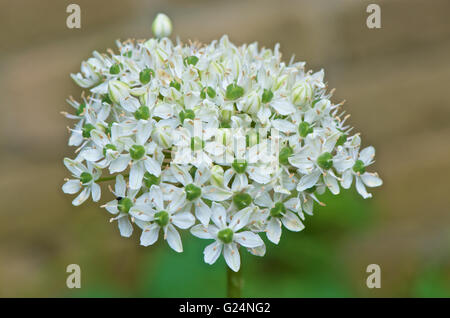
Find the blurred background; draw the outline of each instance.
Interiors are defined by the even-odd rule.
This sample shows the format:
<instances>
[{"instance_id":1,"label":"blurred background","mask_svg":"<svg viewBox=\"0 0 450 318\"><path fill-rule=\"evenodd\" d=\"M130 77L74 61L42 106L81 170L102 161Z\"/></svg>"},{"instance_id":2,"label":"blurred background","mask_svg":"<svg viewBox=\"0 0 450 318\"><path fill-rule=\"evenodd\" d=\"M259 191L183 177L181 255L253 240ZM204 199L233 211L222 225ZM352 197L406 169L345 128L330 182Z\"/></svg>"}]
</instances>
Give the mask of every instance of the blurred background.
<instances>
[{"instance_id":1,"label":"blurred background","mask_svg":"<svg viewBox=\"0 0 450 318\"><path fill-rule=\"evenodd\" d=\"M243 253L244 297L450 297L450 97L448 88L450 77L450 2L446 0L306 1L228 0L163 1L75 0L8 1L0 0L0 229L0 297L107 297L225 297L226 271L223 259L212 266L203 263L203 251L206 241L183 235L184 253L179 255L167 247L165 242L146 248L140 246L138 230L130 239L120 238L116 224L109 224L110 215L96 204L86 204L80 207L71 206L72 197L62 194L63 178L68 175L62 163L63 156L73 156L73 150L67 146L68 134L65 127L73 123L59 114L72 109L64 101L70 94L78 98L81 92L69 77L93 51L114 48L115 39L151 37L151 23L157 12L166 12L175 24L173 33L181 38L209 42L226 33L235 44L258 41L261 46L272 47L279 41L286 62L293 54L313 70L324 68L329 87L337 89L334 101L346 100L345 108L352 116L349 122L362 132L363 146L374 145L377 151L374 169L384 180L384 185L372 191L374 199L364 200L352 189L337 197L327 194L322 197L327 207L316 207L314 216L307 219L305 230L299 233L284 232L279 246L270 245L263 259ZM368 29L366 7L371 1L381 6L382 29ZM66 266L73 263L81 265L81 289L67 289L66 284ZM81 29L68 29L66 8L72 2L81 6ZM381 265L381 289L368 289L366 267L374 263ZM110 200L105 190L101 203Z\"/></svg>"}]
</instances>

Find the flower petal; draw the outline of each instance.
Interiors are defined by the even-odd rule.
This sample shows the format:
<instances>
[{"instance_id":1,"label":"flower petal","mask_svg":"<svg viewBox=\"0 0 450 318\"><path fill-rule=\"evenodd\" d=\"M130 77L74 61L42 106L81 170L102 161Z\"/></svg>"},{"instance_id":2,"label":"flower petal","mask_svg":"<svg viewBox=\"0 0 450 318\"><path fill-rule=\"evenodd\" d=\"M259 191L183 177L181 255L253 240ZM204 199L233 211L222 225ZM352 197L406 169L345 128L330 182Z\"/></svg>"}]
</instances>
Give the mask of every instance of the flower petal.
<instances>
[{"instance_id":1,"label":"flower petal","mask_svg":"<svg viewBox=\"0 0 450 318\"><path fill-rule=\"evenodd\" d=\"M185 212L176 213L172 215L172 223L181 229L187 229L192 226L195 222L195 218L194 217L190 212L184 211Z\"/></svg>"},{"instance_id":2,"label":"flower petal","mask_svg":"<svg viewBox=\"0 0 450 318\"><path fill-rule=\"evenodd\" d=\"M114 173L121 172L126 169L130 159L129 155L120 155L118 158L112 161L109 167L110 173Z\"/></svg>"},{"instance_id":3,"label":"flower petal","mask_svg":"<svg viewBox=\"0 0 450 318\"><path fill-rule=\"evenodd\" d=\"M72 179L70 180L69 180L63 185L62 189L64 193L69 194L74 194L78 192L81 188L80 180L76 179Z\"/></svg>"},{"instance_id":4,"label":"flower petal","mask_svg":"<svg viewBox=\"0 0 450 318\"><path fill-rule=\"evenodd\" d=\"M130 237L133 231L133 228L131 223L127 216L126 215L118 218L118 225L120 232L121 236L126 237Z\"/></svg>"},{"instance_id":5,"label":"flower petal","mask_svg":"<svg viewBox=\"0 0 450 318\"><path fill-rule=\"evenodd\" d=\"M239 271L240 265L240 257L238 249L235 243L229 243L231 244L226 244L224 247L224 257L227 264L232 270L236 272Z\"/></svg>"},{"instance_id":6,"label":"flower petal","mask_svg":"<svg viewBox=\"0 0 450 318\"><path fill-rule=\"evenodd\" d=\"M370 198L373 196L369 193L368 193L360 177L355 177L356 181L356 187L357 191L364 199L369 198Z\"/></svg>"},{"instance_id":7,"label":"flower petal","mask_svg":"<svg viewBox=\"0 0 450 318\"><path fill-rule=\"evenodd\" d=\"M167 225L166 239L170 247L177 252L180 253L183 251L182 242L181 243L181 238L178 232L172 224Z\"/></svg>"},{"instance_id":8,"label":"flower petal","mask_svg":"<svg viewBox=\"0 0 450 318\"><path fill-rule=\"evenodd\" d=\"M142 185L142 182L144 174L144 170L143 163L141 162L136 162L131 166L129 178L129 183L130 189L140 189Z\"/></svg>"},{"instance_id":9,"label":"flower petal","mask_svg":"<svg viewBox=\"0 0 450 318\"><path fill-rule=\"evenodd\" d=\"M279 243L281 235L281 223L278 219L274 218L272 218L268 223L266 229L267 238L274 243L277 244Z\"/></svg>"},{"instance_id":10,"label":"flower petal","mask_svg":"<svg viewBox=\"0 0 450 318\"><path fill-rule=\"evenodd\" d=\"M244 232L235 233L233 238L236 242L245 247L252 248L253 248L257 247L265 244L258 234L256 234L250 231L242 231Z\"/></svg>"},{"instance_id":11,"label":"flower petal","mask_svg":"<svg viewBox=\"0 0 450 318\"><path fill-rule=\"evenodd\" d=\"M206 247L203 253L204 253L204 259L205 263L210 264L214 264L220 255L222 251L223 244L219 241L216 241Z\"/></svg>"},{"instance_id":12,"label":"flower petal","mask_svg":"<svg viewBox=\"0 0 450 318\"><path fill-rule=\"evenodd\" d=\"M375 174L367 172L366 172L360 176L365 185L369 187L377 187L382 185L383 183L382 179L380 178Z\"/></svg>"},{"instance_id":13,"label":"flower petal","mask_svg":"<svg viewBox=\"0 0 450 318\"><path fill-rule=\"evenodd\" d=\"M100 200L101 194L101 189L99 185L95 183L94 182L91 186L92 195L92 199L94 202L98 202Z\"/></svg>"},{"instance_id":14,"label":"flower petal","mask_svg":"<svg viewBox=\"0 0 450 318\"><path fill-rule=\"evenodd\" d=\"M225 189L211 185L203 188L202 191L203 197L209 200L220 202L220 201L224 201L228 199L232 196L232 192Z\"/></svg>"},{"instance_id":15,"label":"flower petal","mask_svg":"<svg viewBox=\"0 0 450 318\"><path fill-rule=\"evenodd\" d=\"M74 206L78 206L85 202L89 197L90 193L90 188L86 187L85 187L81 193L72 201L72 203Z\"/></svg>"},{"instance_id":16,"label":"flower petal","mask_svg":"<svg viewBox=\"0 0 450 318\"><path fill-rule=\"evenodd\" d=\"M249 221L251 215L254 210L254 207L248 207L239 211L235 214L232 217L232 219L229 225L229 226L232 230L236 232L238 231L247 225Z\"/></svg>"},{"instance_id":17,"label":"flower petal","mask_svg":"<svg viewBox=\"0 0 450 318\"><path fill-rule=\"evenodd\" d=\"M147 156L145 160L144 161L145 169L150 173L158 177L161 173L161 167L159 163L154 159L150 157Z\"/></svg>"},{"instance_id":18,"label":"flower petal","mask_svg":"<svg viewBox=\"0 0 450 318\"><path fill-rule=\"evenodd\" d=\"M360 151L359 158L359 159L363 161L366 166L370 164L375 155L375 149L373 146L369 146Z\"/></svg>"},{"instance_id":19,"label":"flower petal","mask_svg":"<svg viewBox=\"0 0 450 318\"><path fill-rule=\"evenodd\" d=\"M159 234L160 227L157 224L153 223L147 227L143 230L140 239L140 244L144 246L148 246L153 244L157 241Z\"/></svg>"},{"instance_id":20,"label":"flower petal","mask_svg":"<svg viewBox=\"0 0 450 318\"><path fill-rule=\"evenodd\" d=\"M190 229L191 234L199 238L204 239L212 239L214 238L208 231L206 227L201 224L197 224Z\"/></svg>"},{"instance_id":21,"label":"flower petal","mask_svg":"<svg viewBox=\"0 0 450 318\"><path fill-rule=\"evenodd\" d=\"M154 205L157 210L160 211L164 210L163 199L163 193L160 187L156 185L152 185L150 190L149 193L149 197L151 201Z\"/></svg>"},{"instance_id":22,"label":"flower petal","mask_svg":"<svg viewBox=\"0 0 450 318\"><path fill-rule=\"evenodd\" d=\"M300 220L294 213L287 211L281 220L284 226L291 231L297 232L303 230L304 228L304 226Z\"/></svg>"},{"instance_id":23,"label":"flower petal","mask_svg":"<svg viewBox=\"0 0 450 318\"><path fill-rule=\"evenodd\" d=\"M339 194L340 190L338 183L336 178L334 177L329 173L327 173L323 178L326 185L333 194L335 195Z\"/></svg>"},{"instance_id":24,"label":"flower petal","mask_svg":"<svg viewBox=\"0 0 450 318\"><path fill-rule=\"evenodd\" d=\"M298 184L297 186L297 190L299 191L303 191L312 187L316 184L321 174L320 170L316 169L311 173L304 176L300 179Z\"/></svg>"},{"instance_id":25,"label":"flower petal","mask_svg":"<svg viewBox=\"0 0 450 318\"><path fill-rule=\"evenodd\" d=\"M194 203L195 209L195 215L200 222L204 225L206 226L209 223L211 215L211 209L200 199L199 199Z\"/></svg>"}]
</instances>

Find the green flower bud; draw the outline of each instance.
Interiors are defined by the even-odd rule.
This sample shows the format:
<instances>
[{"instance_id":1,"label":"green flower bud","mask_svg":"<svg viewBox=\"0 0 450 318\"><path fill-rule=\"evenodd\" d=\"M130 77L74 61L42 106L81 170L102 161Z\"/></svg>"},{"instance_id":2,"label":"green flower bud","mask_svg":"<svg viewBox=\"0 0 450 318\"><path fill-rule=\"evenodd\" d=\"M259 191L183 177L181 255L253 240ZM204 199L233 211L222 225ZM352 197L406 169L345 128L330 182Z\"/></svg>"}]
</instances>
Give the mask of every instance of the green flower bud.
<instances>
[{"instance_id":1,"label":"green flower bud","mask_svg":"<svg viewBox=\"0 0 450 318\"><path fill-rule=\"evenodd\" d=\"M243 209L247 207L252 203L252 199L250 195L247 193L238 193L233 196L233 202L239 210Z\"/></svg>"},{"instance_id":2,"label":"green flower bud","mask_svg":"<svg viewBox=\"0 0 450 318\"><path fill-rule=\"evenodd\" d=\"M223 186L224 178L224 169L219 165L214 165L211 169L211 183L216 186L220 187Z\"/></svg>"},{"instance_id":3,"label":"green flower bud","mask_svg":"<svg viewBox=\"0 0 450 318\"><path fill-rule=\"evenodd\" d=\"M111 122L109 122L108 125L108 127L105 127L105 134L109 136L111 136L111 131L113 123Z\"/></svg>"},{"instance_id":4,"label":"green flower bud","mask_svg":"<svg viewBox=\"0 0 450 318\"><path fill-rule=\"evenodd\" d=\"M193 110L189 109L188 109L184 111L181 111L179 114L181 124L182 122L183 124L185 119L189 119L194 120L195 118L195 114Z\"/></svg>"},{"instance_id":5,"label":"green flower bud","mask_svg":"<svg viewBox=\"0 0 450 318\"><path fill-rule=\"evenodd\" d=\"M82 127L82 136L85 138L90 138L91 132L91 131L95 129L95 126L91 124L88 123L86 124Z\"/></svg>"},{"instance_id":6,"label":"green flower bud","mask_svg":"<svg viewBox=\"0 0 450 318\"><path fill-rule=\"evenodd\" d=\"M153 70L149 68L145 68L147 69L142 70L139 75L140 82L145 85L146 84L150 82L151 78L151 77L155 75Z\"/></svg>"},{"instance_id":7,"label":"green flower bud","mask_svg":"<svg viewBox=\"0 0 450 318\"><path fill-rule=\"evenodd\" d=\"M126 198L121 198L118 203L118 205L117 207L119 211L124 213L128 213L130 209L133 205L133 201L129 198L125 197Z\"/></svg>"},{"instance_id":8,"label":"green flower bud","mask_svg":"<svg viewBox=\"0 0 450 318\"><path fill-rule=\"evenodd\" d=\"M289 163L288 158L293 154L293 150L291 147L287 146L281 149L279 155L279 160L280 164L284 165L288 165Z\"/></svg>"},{"instance_id":9,"label":"green flower bud","mask_svg":"<svg viewBox=\"0 0 450 318\"><path fill-rule=\"evenodd\" d=\"M138 160L144 157L146 153L144 146L135 144L136 145L131 146L129 150L130 155L133 160Z\"/></svg>"},{"instance_id":10,"label":"green flower bud","mask_svg":"<svg viewBox=\"0 0 450 318\"><path fill-rule=\"evenodd\" d=\"M332 156L329 152L325 152L318 157L317 162L319 166L323 169L327 170L331 168L333 164L332 157Z\"/></svg>"},{"instance_id":11,"label":"green flower bud","mask_svg":"<svg viewBox=\"0 0 450 318\"><path fill-rule=\"evenodd\" d=\"M170 217L169 216L168 212L164 211L160 211L160 212L155 213L154 217L154 221L161 227L162 227L166 226L169 222Z\"/></svg>"},{"instance_id":12,"label":"green flower bud","mask_svg":"<svg viewBox=\"0 0 450 318\"><path fill-rule=\"evenodd\" d=\"M184 59L185 64L194 65L196 65L199 59L197 56L189 56Z\"/></svg>"},{"instance_id":13,"label":"green flower bud","mask_svg":"<svg viewBox=\"0 0 450 318\"><path fill-rule=\"evenodd\" d=\"M137 120L138 120L142 119L147 120L150 118L150 111L148 107L146 106L141 106L135 111L134 116Z\"/></svg>"},{"instance_id":14,"label":"green flower bud","mask_svg":"<svg viewBox=\"0 0 450 318\"><path fill-rule=\"evenodd\" d=\"M120 65L116 63L117 64L114 64L111 66L109 71L110 73L111 74L116 75L114 74L119 74L120 72Z\"/></svg>"},{"instance_id":15,"label":"green flower bud","mask_svg":"<svg viewBox=\"0 0 450 318\"><path fill-rule=\"evenodd\" d=\"M235 100L243 96L244 94L244 89L236 84L229 84L226 89L226 98L230 100Z\"/></svg>"},{"instance_id":16,"label":"green flower bud","mask_svg":"<svg viewBox=\"0 0 450 318\"><path fill-rule=\"evenodd\" d=\"M171 80L170 87L172 87L176 89L176 90L180 91L181 87L181 84L177 81L173 80L172 82Z\"/></svg>"},{"instance_id":17,"label":"green flower bud","mask_svg":"<svg viewBox=\"0 0 450 318\"><path fill-rule=\"evenodd\" d=\"M234 233L231 229L227 228L218 232L218 237L224 244L228 244L232 242L233 237Z\"/></svg>"},{"instance_id":18,"label":"green flower bud","mask_svg":"<svg viewBox=\"0 0 450 318\"><path fill-rule=\"evenodd\" d=\"M353 171L356 171L354 172L362 174L366 171L364 163L362 160L356 160L354 165L353 167Z\"/></svg>"},{"instance_id":19,"label":"green flower bud","mask_svg":"<svg viewBox=\"0 0 450 318\"><path fill-rule=\"evenodd\" d=\"M245 160L235 159L233 163L232 164L233 169L238 173L240 174L244 173L246 169L248 164Z\"/></svg>"},{"instance_id":20,"label":"green flower bud","mask_svg":"<svg viewBox=\"0 0 450 318\"><path fill-rule=\"evenodd\" d=\"M348 136L346 135L348 134L341 134L336 143L336 146L340 146L344 144L346 141Z\"/></svg>"},{"instance_id":21,"label":"green flower bud","mask_svg":"<svg viewBox=\"0 0 450 318\"><path fill-rule=\"evenodd\" d=\"M91 180L92 182L93 177L90 173L86 172L82 172L80 176L80 180L83 185L88 184Z\"/></svg>"},{"instance_id":22,"label":"green flower bud","mask_svg":"<svg viewBox=\"0 0 450 318\"><path fill-rule=\"evenodd\" d=\"M212 87L208 86L206 91L207 93L210 98L214 98L216 96L216 92Z\"/></svg>"},{"instance_id":23,"label":"green flower bud","mask_svg":"<svg viewBox=\"0 0 450 318\"><path fill-rule=\"evenodd\" d=\"M273 92L270 90L264 89L264 91L262 95L262 100L261 98L262 103L267 103L271 101L273 97Z\"/></svg>"},{"instance_id":24,"label":"green flower bud","mask_svg":"<svg viewBox=\"0 0 450 318\"><path fill-rule=\"evenodd\" d=\"M201 189L193 184L189 184L185 186L186 198L190 201L192 201L200 197L202 192Z\"/></svg>"},{"instance_id":25,"label":"green flower bud","mask_svg":"<svg viewBox=\"0 0 450 318\"><path fill-rule=\"evenodd\" d=\"M102 96L102 103L106 103L111 105L113 103L110 98L108 94L106 94Z\"/></svg>"},{"instance_id":26,"label":"green flower bud","mask_svg":"<svg viewBox=\"0 0 450 318\"><path fill-rule=\"evenodd\" d=\"M103 154L105 157L108 149L116 151L117 149L115 145L111 144L106 144L103 149Z\"/></svg>"},{"instance_id":27,"label":"green flower bud","mask_svg":"<svg viewBox=\"0 0 450 318\"><path fill-rule=\"evenodd\" d=\"M160 183L161 178L149 173L150 172L145 172L144 174L143 181L144 185L148 188L151 188L152 185L159 185Z\"/></svg>"},{"instance_id":28,"label":"green flower bud","mask_svg":"<svg viewBox=\"0 0 450 318\"><path fill-rule=\"evenodd\" d=\"M191 150L194 151L202 150L205 146L205 141L204 141L199 137L195 136L197 137L191 137Z\"/></svg>"},{"instance_id":29,"label":"green flower bud","mask_svg":"<svg viewBox=\"0 0 450 318\"><path fill-rule=\"evenodd\" d=\"M298 129L300 136L304 138L309 134L313 132L313 129L307 121L300 123Z\"/></svg>"},{"instance_id":30,"label":"green flower bud","mask_svg":"<svg viewBox=\"0 0 450 318\"><path fill-rule=\"evenodd\" d=\"M81 103L76 111L76 115L79 116L81 116L83 114L86 107L86 104L85 103Z\"/></svg>"},{"instance_id":31,"label":"green flower bud","mask_svg":"<svg viewBox=\"0 0 450 318\"><path fill-rule=\"evenodd\" d=\"M192 178L195 179L195 175L197 170L197 167L193 166L189 169L189 172Z\"/></svg>"},{"instance_id":32,"label":"green flower bud","mask_svg":"<svg viewBox=\"0 0 450 318\"><path fill-rule=\"evenodd\" d=\"M281 202L277 202L274 207L270 210L270 213L272 217L282 217L283 215L286 211L286 209L283 203Z\"/></svg>"}]
</instances>

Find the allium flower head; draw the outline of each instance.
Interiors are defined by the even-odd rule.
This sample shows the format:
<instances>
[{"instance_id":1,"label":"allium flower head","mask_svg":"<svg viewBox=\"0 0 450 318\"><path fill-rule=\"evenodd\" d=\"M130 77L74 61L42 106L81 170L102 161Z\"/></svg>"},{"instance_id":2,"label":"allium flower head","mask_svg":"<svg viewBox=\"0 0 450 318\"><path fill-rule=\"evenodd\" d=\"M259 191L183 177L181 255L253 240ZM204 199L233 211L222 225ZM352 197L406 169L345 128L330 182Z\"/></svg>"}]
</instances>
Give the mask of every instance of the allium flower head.
<instances>
[{"instance_id":1,"label":"allium flower head","mask_svg":"<svg viewBox=\"0 0 450 318\"><path fill-rule=\"evenodd\" d=\"M93 202L100 199L100 182L116 180L112 200L102 206L115 216L110 220L117 221L121 235L128 238L136 227L141 230L141 244L148 247L162 237L176 252L182 252L183 248L179 231L189 229L194 236L215 241L204 250L205 262L212 265L222 253L230 269L238 272L240 265L240 246L261 257L266 251L262 234L272 243L278 244L283 229L299 233L304 227L305 214L312 215L314 202L321 204L317 196L327 190L337 196L341 187L348 189L354 181L358 192L365 198L371 197L366 188L379 186L383 183L377 174L367 171L374 161L375 149L369 146L360 151L361 140L358 133L352 135L342 111L342 104L334 104L324 82L324 71L307 71L303 62L282 62L278 44L274 49L259 48L257 43L236 46L225 36L209 44L173 42L168 38L173 26L166 15L158 15L153 24L154 37L148 40L117 42L117 52L96 53L81 64L81 71L71 76L79 86L90 91L79 102L71 98L67 101L76 111L65 116L75 121L68 144L77 147L75 159L63 159L72 176L63 186L64 193L74 194L81 191L72 204L79 205L92 195Z\"/></svg>"}]
</instances>

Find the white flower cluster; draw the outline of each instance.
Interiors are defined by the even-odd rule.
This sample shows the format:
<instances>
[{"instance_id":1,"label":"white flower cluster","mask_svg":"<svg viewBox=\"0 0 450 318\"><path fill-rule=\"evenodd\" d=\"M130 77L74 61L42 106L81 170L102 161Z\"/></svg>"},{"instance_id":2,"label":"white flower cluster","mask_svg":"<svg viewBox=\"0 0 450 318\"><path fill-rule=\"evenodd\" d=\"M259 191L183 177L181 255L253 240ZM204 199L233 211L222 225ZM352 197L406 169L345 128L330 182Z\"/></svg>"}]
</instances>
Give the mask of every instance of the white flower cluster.
<instances>
[{"instance_id":1,"label":"white flower cluster","mask_svg":"<svg viewBox=\"0 0 450 318\"><path fill-rule=\"evenodd\" d=\"M188 229L196 237L215 241L204 249L204 261L213 264L222 252L229 267L236 272L240 267L239 247L245 248L254 255L263 256L266 248L260 234L264 232L270 242L278 244L283 226L290 231L302 231L305 214L312 215L314 201L321 203L316 196L328 189L337 196L341 187L348 189L355 178L356 190L365 198L371 197L365 188L378 186L383 183L376 173L365 172L373 161L375 150L371 146L360 151L360 134L350 135L351 127L345 125L339 104L333 104L323 82L324 71L315 73L304 71L305 63L282 63L278 45L273 49L258 49L257 43L236 47L225 36L209 45L173 43L166 37L141 41L118 42L118 53L101 54L97 52L81 65L81 72L71 76L76 83L91 92L79 102L71 98L67 101L75 110L75 114L64 114L77 122L71 130L69 145L77 147L75 159L64 158L64 163L73 176L63 186L63 192L71 194L79 193L72 205L79 205L92 196L92 201L98 202L101 194L100 181L115 180L114 199L102 206L117 219L121 236L130 237L135 225L142 230L140 242L143 246L153 245L161 236L177 253L183 250L178 229Z\"/></svg>"}]
</instances>

